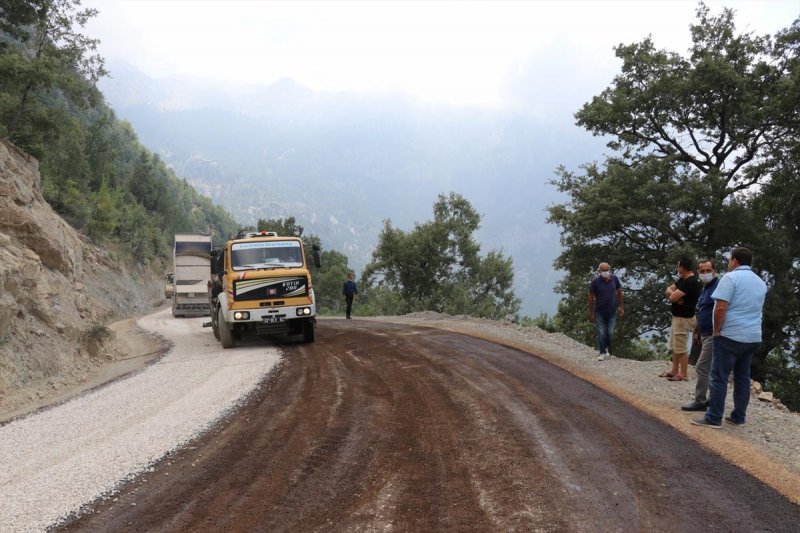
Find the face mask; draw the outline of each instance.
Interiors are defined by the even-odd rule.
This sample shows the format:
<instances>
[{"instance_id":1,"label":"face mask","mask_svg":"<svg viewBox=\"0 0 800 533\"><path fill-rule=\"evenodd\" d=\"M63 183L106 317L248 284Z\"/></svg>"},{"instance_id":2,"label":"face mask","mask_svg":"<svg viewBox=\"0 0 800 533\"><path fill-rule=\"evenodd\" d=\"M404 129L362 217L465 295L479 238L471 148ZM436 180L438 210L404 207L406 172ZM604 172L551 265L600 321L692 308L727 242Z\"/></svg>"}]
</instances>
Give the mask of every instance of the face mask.
<instances>
[{"instance_id":1,"label":"face mask","mask_svg":"<svg viewBox=\"0 0 800 533\"><path fill-rule=\"evenodd\" d=\"M702 282L706 284L710 283L713 279L714 275L713 273L701 273L700 272L699 277Z\"/></svg>"},{"instance_id":2,"label":"face mask","mask_svg":"<svg viewBox=\"0 0 800 533\"><path fill-rule=\"evenodd\" d=\"M610 271L601 271L600 274L603 278L608 278L610 275Z\"/></svg>"}]
</instances>

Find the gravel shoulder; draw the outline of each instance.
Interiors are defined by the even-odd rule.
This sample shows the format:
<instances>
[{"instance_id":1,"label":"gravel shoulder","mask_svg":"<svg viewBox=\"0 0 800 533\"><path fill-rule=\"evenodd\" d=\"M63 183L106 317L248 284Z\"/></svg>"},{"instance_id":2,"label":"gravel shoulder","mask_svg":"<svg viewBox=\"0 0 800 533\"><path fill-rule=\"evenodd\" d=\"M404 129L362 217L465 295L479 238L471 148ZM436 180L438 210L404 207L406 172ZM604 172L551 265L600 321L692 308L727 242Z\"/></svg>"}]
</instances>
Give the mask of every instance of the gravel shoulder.
<instances>
[{"instance_id":1,"label":"gravel shoulder","mask_svg":"<svg viewBox=\"0 0 800 533\"><path fill-rule=\"evenodd\" d=\"M614 357L602 362L596 360L595 350L558 333L549 333L535 327L525 328L514 324L427 312L396 317L381 317L363 319L424 326L472 335L537 355L612 393L621 399L667 424L779 491L796 504L800 504L800 414L789 412L770 403L751 398L746 426L741 427L725 426L718 432L690 425L690 418L698 414L682 412L679 406L692 400L695 383L694 370L690 369L690 381L672 382L656 376L668 366L664 361L637 361ZM726 412L732 408L731 387L729 387Z\"/></svg>"},{"instance_id":2,"label":"gravel shoulder","mask_svg":"<svg viewBox=\"0 0 800 533\"><path fill-rule=\"evenodd\" d=\"M136 321L138 327L162 336L177 347L157 362L125 379L118 379L64 403L12 421L0 428L0 531L42 530L75 512L85 503L113 492L120 483L144 471L171 451L196 438L243 401L280 361L279 349L264 344L223 351L214 339L210 328L202 329L203 318L175 320L166 309ZM107 368L104 377L113 379L113 373L130 374L130 369L122 364ZM125 341L137 345L138 328L122 328L132 335Z\"/></svg>"}]
</instances>

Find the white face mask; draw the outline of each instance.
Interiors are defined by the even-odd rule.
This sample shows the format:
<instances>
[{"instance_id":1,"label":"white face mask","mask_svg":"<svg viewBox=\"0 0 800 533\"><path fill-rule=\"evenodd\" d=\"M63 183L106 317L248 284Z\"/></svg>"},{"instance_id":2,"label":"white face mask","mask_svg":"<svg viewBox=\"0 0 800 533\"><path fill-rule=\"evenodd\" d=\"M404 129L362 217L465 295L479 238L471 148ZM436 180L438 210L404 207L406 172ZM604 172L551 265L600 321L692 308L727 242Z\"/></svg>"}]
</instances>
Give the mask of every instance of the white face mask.
<instances>
[{"instance_id":1,"label":"white face mask","mask_svg":"<svg viewBox=\"0 0 800 533\"><path fill-rule=\"evenodd\" d=\"M601 271L600 273L601 277L606 278L608 278L610 275L610 271Z\"/></svg>"},{"instance_id":2,"label":"white face mask","mask_svg":"<svg viewBox=\"0 0 800 533\"><path fill-rule=\"evenodd\" d=\"M713 279L715 274L711 273L701 273L700 272L699 277L702 282L706 284L710 283Z\"/></svg>"}]
</instances>

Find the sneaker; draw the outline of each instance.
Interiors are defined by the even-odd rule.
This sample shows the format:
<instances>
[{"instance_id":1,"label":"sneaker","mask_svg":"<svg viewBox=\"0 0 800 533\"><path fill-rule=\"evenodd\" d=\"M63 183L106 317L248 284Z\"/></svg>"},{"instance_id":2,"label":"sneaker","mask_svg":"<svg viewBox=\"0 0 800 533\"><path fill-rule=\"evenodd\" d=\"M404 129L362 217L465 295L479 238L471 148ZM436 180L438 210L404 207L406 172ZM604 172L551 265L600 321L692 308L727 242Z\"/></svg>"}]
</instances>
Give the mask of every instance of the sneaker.
<instances>
[{"instance_id":1,"label":"sneaker","mask_svg":"<svg viewBox=\"0 0 800 533\"><path fill-rule=\"evenodd\" d=\"M606 354L606 356L609 360L611 357L610 350L609 352L607 349Z\"/></svg>"},{"instance_id":2,"label":"sneaker","mask_svg":"<svg viewBox=\"0 0 800 533\"><path fill-rule=\"evenodd\" d=\"M607 355L606 353L600 353L597 358L598 361L604 361Z\"/></svg>"},{"instance_id":3,"label":"sneaker","mask_svg":"<svg viewBox=\"0 0 800 533\"><path fill-rule=\"evenodd\" d=\"M724 417L725 422L736 426L742 426L746 423L744 422L738 422L732 419L730 415Z\"/></svg>"},{"instance_id":4,"label":"sneaker","mask_svg":"<svg viewBox=\"0 0 800 533\"><path fill-rule=\"evenodd\" d=\"M684 411L706 411L709 402L700 402L696 400L680 407Z\"/></svg>"},{"instance_id":5,"label":"sneaker","mask_svg":"<svg viewBox=\"0 0 800 533\"><path fill-rule=\"evenodd\" d=\"M703 417L704 418L692 419L691 424L703 427L714 429L721 429L721 423L715 424Z\"/></svg>"}]
</instances>

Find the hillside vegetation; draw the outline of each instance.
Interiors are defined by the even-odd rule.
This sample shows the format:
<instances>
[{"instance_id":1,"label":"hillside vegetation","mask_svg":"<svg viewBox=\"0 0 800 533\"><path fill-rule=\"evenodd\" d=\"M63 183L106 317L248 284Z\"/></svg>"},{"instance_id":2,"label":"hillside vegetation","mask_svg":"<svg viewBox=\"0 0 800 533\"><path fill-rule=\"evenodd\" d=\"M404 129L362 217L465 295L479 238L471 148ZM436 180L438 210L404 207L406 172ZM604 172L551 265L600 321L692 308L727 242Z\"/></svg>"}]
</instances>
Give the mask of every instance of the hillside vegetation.
<instances>
[{"instance_id":1,"label":"hillside vegetation","mask_svg":"<svg viewBox=\"0 0 800 533\"><path fill-rule=\"evenodd\" d=\"M38 158L43 184L43 194L48 203L74 227L95 241L108 245L132 261L145 264L168 256L174 233L209 231L223 237L235 231L236 223L232 217L175 175L161 160L143 147L129 124L118 119L94 84L106 74L103 61L95 52L97 42L77 31L96 12L79 9L79 3L71 0L41 0L36 1L4 3L0 11L0 136Z\"/></svg>"}]
</instances>

